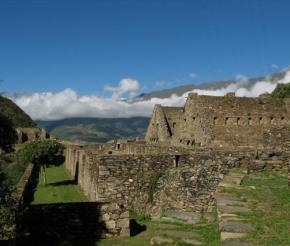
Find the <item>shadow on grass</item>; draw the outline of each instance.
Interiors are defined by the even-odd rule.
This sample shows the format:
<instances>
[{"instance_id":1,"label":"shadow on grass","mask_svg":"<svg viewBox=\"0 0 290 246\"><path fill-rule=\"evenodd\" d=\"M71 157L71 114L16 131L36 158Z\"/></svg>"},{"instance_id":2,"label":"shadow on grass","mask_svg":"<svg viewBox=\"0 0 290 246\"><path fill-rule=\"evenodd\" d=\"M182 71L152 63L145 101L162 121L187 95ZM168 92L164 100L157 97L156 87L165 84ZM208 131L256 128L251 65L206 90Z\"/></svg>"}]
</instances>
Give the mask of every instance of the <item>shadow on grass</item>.
<instances>
[{"instance_id":1,"label":"shadow on grass","mask_svg":"<svg viewBox=\"0 0 290 246\"><path fill-rule=\"evenodd\" d=\"M132 236L132 237L137 235L146 230L146 225L142 225L138 224L136 220L135 219L131 219L130 222L130 236Z\"/></svg>"},{"instance_id":2,"label":"shadow on grass","mask_svg":"<svg viewBox=\"0 0 290 246\"><path fill-rule=\"evenodd\" d=\"M107 230L104 223L100 222L100 209L102 205L101 203L91 202L84 202L80 203L63 203L39 205L31 205L24 211L18 224L18 237L15 245L24 245L37 246L41 245L45 246L68 245L74 246L81 245L88 245L86 246L95 245L103 237Z\"/></svg>"},{"instance_id":3,"label":"shadow on grass","mask_svg":"<svg viewBox=\"0 0 290 246\"><path fill-rule=\"evenodd\" d=\"M65 180L63 181L57 182L46 184L49 186L60 186L71 185L75 185L78 183L74 180Z\"/></svg>"}]
</instances>

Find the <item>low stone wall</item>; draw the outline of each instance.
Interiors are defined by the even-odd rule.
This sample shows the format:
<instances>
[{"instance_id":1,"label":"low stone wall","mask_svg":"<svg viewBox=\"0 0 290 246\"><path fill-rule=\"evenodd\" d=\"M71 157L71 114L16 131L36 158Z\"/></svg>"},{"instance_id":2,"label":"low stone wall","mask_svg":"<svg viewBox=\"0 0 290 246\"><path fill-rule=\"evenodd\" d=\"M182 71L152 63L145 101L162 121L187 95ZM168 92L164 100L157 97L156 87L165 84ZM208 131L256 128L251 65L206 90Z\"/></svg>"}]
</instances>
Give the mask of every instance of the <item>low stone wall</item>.
<instances>
[{"instance_id":1,"label":"low stone wall","mask_svg":"<svg viewBox=\"0 0 290 246\"><path fill-rule=\"evenodd\" d=\"M147 144L143 141L117 141L107 143L103 144L85 145L80 145L68 143L63 143L67 148L67 153L66 158L73 158L77 155L77 151L82 150L92 154L99 155L145 155L168 154L174 154L183 153L192 151L182 147L170 146L159 144Z\"/></svg>"},{"instance_id":2,"label":"low stone wall","mask_svg":"<svg viewBox=\"0 0 290 246\"><path fill-rule=\"evenodd\" d=\"M37 184L38 178L38 174L39 170L37 166L31 163L29 163L22 176L18 183L16 191L14 194L14 196L19 203L20 206L24 206L29 204L32 200L33 196L33 191Z\"/></svg>"},{"instance_id":3,"label":"low stone wall","mask_svg":"<svg viewBox=\"0 0 290 246\"><path fill-rule=\"evenodd\" d=\"M267 170L271 171L274 170L279 171L283 169L287 170L288 162L289 164L290 153L286 151L278 151L271 149L267 150L264 150L256 151L254 160L251 161L248 166L248 173L253 172Z\"/></svg>"}]
</instances>

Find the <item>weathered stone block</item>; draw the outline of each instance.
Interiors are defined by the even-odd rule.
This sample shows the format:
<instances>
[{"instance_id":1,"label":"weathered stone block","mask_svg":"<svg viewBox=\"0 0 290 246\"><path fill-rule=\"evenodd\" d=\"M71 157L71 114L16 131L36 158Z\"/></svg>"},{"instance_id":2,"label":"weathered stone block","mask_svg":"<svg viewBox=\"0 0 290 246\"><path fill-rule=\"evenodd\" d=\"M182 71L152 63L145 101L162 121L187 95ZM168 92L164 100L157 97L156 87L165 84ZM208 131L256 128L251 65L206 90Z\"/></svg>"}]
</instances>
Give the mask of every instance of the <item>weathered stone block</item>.
<instances>
[{"instance_id":1,"label":"weathered stone block","mask_svg":"<svg viewBox=\"0 0 290 246\"><path fill-rule=\"evenodd\" d=\"M122 228L120 232L120 236L123 237L129 237L130 235L130 228L129 227L127 228Z\"/></svg>"},{"instance_id":2,"label":"weathered stone block","mask_svg":"<svg viewBox=\"0 0 290 246\"><path fill-rule=\"evenodd\" d=\"M99 175L101 176L105 176L110 175L110 172L108 171L103 170L105 171L99 171Z\"/></svg>"},{"instance_id":3,"label":"weathered stone block","mask_svg":"<svg viewBox=\"0 0 290 246\"><path fill-rule=\"evenodd\" d=\"M124 218L126 219L121 219L116 222L116 227L121 228L129 228L130 224L129 218Z\"/></svg>"},{"instance_id":4,"label":"weathered stone block","mask_svg":"<svg viewBox=\"0 0 290 246\"><path fill-rule=\"evenodd\" d=\"M110 219L110 215L107 213L106 213L102 215L102 220L105 221L109 221Z\"/></svg>"},{"instance_id":5,"label":"weathered stone block","mask_svg":"<svg viewBox=\"0 0 290 246\"><path fill-rule=\"evenodd\" d=\"M125 218L129 218L129 211L127 211L122 213L121 212L120 217L121 219Z\"/></svg>"},{"instance_id":6,"label":"weathered stone block","mask_svg":"<svg viewBox=\"0 0 290 246\"><path fill-rule=\"evenodd\" d=\"M106 228L109 230L117 228L116 227L116 222L112 220L108 221L105 222Z\"/></svg>"}]
</instances>

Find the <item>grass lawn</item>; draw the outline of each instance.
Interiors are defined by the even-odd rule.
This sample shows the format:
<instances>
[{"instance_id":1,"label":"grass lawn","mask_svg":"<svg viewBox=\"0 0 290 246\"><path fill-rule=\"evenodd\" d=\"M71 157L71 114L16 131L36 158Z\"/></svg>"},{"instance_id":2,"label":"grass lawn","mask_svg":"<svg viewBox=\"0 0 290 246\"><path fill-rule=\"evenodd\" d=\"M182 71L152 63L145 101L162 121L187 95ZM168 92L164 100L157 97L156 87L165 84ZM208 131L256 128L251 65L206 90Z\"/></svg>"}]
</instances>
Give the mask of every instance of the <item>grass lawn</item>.
<instances>
[{"instance_id":1,"label":"grass lawn","mask_svg":"<svg viewBox=\"0 0 290 246\"><path fill-rule=\"evenodd\" d=\"M254 225L255 231L249 235L249 241L255 245L273 246L274 245L281 246L285 245L290 246L290 190L288 187L287 171L284 176L278 173L265 171L260 173L253 173L243 181L243 185L257 187L253 190L230 190L230 192L236 193L241 197L245 198L251 202L252 206L251 208L253 212L250 213L240 214L246 218Z\"/></svg>"},{"instance_id":2,"label":"grass lawn","mask_svg":"<svg viewBox=\"0 0 290 246\"><path fill-rule=\"evenodd\" d=\"M34 194L34 199L33 204L41 204L58 203L62 202L65 203L74 202L78 202L87 201L83 194L82 195L77 186L69 177L66 172L64 164L60 166L52 166L46 169L46 179L47 177L46 185L43 184L42 174L40 174L39 181L36 192Z\"/></svg>"},{"instance_id":3,"label":"grass lawn","mask_svg":"<svg viewBox=\"0 0 290 246\"><path fill-rule=\"evenodd\" d=\"M195 235L194 238L199 241L208 246L220 246L219 233L217 223L218 222L208 223L204 220L201 220L200 223L193 225L185 224L181 222L158 221L144 220L134 216L133 218L141 225L146 225L146 230L135 236L129 238L111 237L113 238L104 239L98 242L98 246L146 246L150 245L151 239L156 236L160 236L166 238L174 239L174 243L169 245L186 246L191 245L184 242L178 236L178 232L191 232ZM159 227L161 224L177 226L175 229L162 229Z\"/></svg>"}]
</instances>

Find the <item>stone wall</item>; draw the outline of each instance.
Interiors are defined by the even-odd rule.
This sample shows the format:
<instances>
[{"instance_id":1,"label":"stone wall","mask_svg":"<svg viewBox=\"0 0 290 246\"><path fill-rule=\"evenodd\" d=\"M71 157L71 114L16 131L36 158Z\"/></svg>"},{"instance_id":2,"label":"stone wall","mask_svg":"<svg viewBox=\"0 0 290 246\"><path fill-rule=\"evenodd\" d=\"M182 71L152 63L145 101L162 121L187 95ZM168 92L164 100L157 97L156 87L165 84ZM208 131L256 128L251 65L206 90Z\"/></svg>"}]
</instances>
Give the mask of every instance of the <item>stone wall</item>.
<instances>
[{"instance_id":1,"label":"stone wall","mask_svg":"<svg viewBox=\"0 0 290 246\"><path fill-rule=\"evenodd\" d=\"M161 105L157 104L154 109L153 114L153 115L149 124L149 127L145 139L149 142L168 142L170 138L172 135L173 129L169 128L168 118L166 118L164 111Z\"/></svg>"},{"instance_id":2,"label":"stone wall","mask_svg":"<svg viewBox=\"0 0 290 246\"><path fill-rule=\"evenodd\" d=\"M107 234L113 235L126 236L130 236L130 223L128 207L124 206L124 202L119 200L113 199L109 199L109 196L103 199L97 199L96 194L96 180L98 176L97 170L93 168L92 163L95 159L91 152L93 147L91 146L83 146L71 145L67 146L66 155L66 168L71 177L75 179L86 196L90 202L97 202L100 204L104 204L100 208L100 219L106 228ZM95 151L102 150L105 146L97 145Z\"/></svg>"},{"instance_id":3,"label":"stone wall","mask_svg":"<svg viewBox=\"0 0 290 246\"><path fill-rule=\"evenodd\" d=\"M252 147L282 146L289 133L288 127L289 123L289 106L290 104L288 99L275 99L270 97L250 98L236 97L232 94L224 97L204 96L199 96L191 92L188 97L186 102L184 108L164 107L160 105L156 105L146 135L146 141L153 143L164 143L177 146L185 146L191 148L198 146L254 146ZM163 136L166 131L166 137Z\"/></svg>"},{"instance_id":4,"label":"stone wall","mask_svg":"<svg viewBox=\"0 0 290 246\"><path fill-rule=\"evenodd\" d=\"M66 167L71 176L75 177L83 191L90 201L102 201L115 203L126 210L132 209L155 216L159 216L166 211L174 209L185 211L198 211L207 210L213 203L213 192L220 181L230 168L242 165L249 165L251 160L255 160L255 150L242 150L240 151L228 150L217 151L201 149L197 151L172 153L167 153L136 155L99 155L88 150L74 146L67 146L67 156Z\"/></svg>"},{"instance_id":5,"label":"stone wall","mask_svg":"<svg viewBox=\"0 0 290 246\"><path fill-rule=\"evenodd\" d=\"M274 149L264 149L262 150L256 150L254 155L254 159L251 161L247 167L248 169L248 173L253 172L268 170L269 171L276 170L274 171L279 171L283 170L283 172L287 172L288 170L289 161L290 157L290 152L282 150L283 151L278 151Z\"/></svg>"},{"instance_id":6,"label":"stone wall","mask_svg":"<svg viewBox=\"0 0 290 246\"><path fill-rule=\"evenodd\" d=\"M66 167L71 176L77 180L78 184L91 202L106 202L114 205L121 210L124 217L131 210L150 215L153 219L163 216L179 217L192 224L195 220L192 215L212 210L215 203L214 194L219 183L232 168L242 166L250 172L265 170L287 170L290 155L286 151L273 148L266 149L244 148L217 148L213 149L205 148L198 148L194 150L180 149L176 152L163 152L151 154L128 154L121 151L117 154L101 154L91 146L85 146L67 145L67 155ZM106 216L108 225L114 228L120 221L126 225L126 219L121 218L121 214ZM148 148L153 147L149 144Z\"/></svg>"},{"instance_id":7,"label":"stone wall","mask_svg":"<svg viewBox=\"0 0 290 246\"><path fill-rule=\"evenodd\" d=\"M66 146L68 146L70 151L75 151L81 149L93 154L102 155L125 155L123 154L132 155L143 155L160 154L164 154L185 153L186 149L176 146L172 146L164 144L157 144L159 145L152 144L148 144L143 141L138 141L130 142L117 140L109 143L102 144L86 145L82 145L67 143L62 143Z\"/></svg>"},{"instance_id":8,"label":"stone wall","mask_svg":"<svg viewBox=\"0 0 290 246\"><path fill-rule=\"evenodd\" d=\"M37 166L36 166L31 163L29 163L26 168L17 185L17 189L13 195L16 199L20 206L25 206L29 204L32 200L33 196L33 191L37 184L39 171Z\"/></svg>"},{"instance_id":9,"label":"stone wall","mask_svg":"<svg viewBox=\"0 0 290 246\"><path fill-rule=\"evenodd\" d=\"M15 142L19 144L29 141L27 142L33 141L39 139L45 139L48 137L46 132L44 128L39 128L35 127L33 128L16 128L17 138L17 142Z\"/></svg>"}]
</instances>

